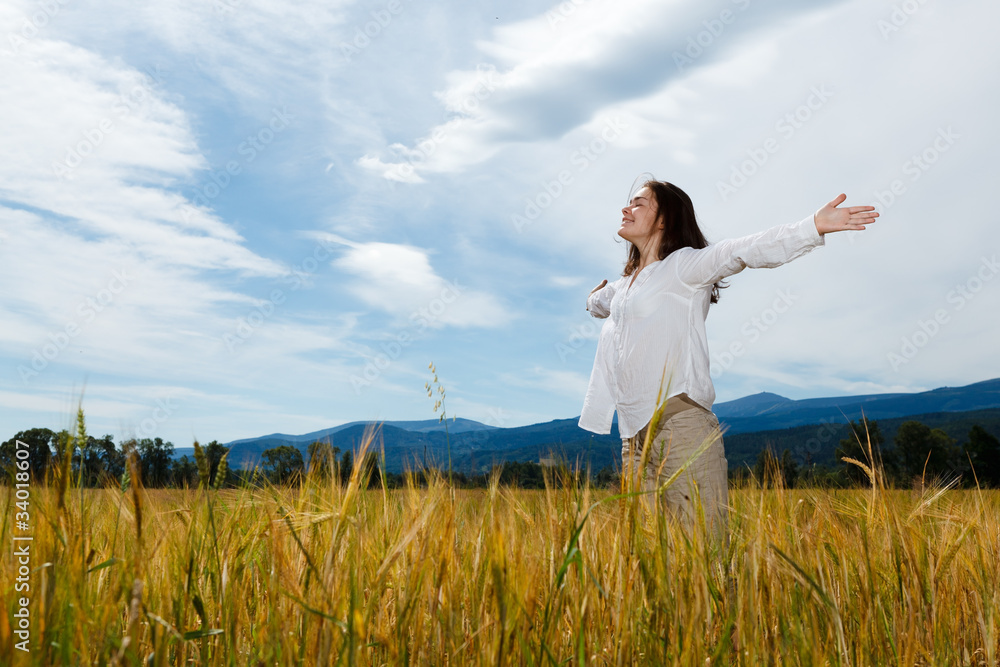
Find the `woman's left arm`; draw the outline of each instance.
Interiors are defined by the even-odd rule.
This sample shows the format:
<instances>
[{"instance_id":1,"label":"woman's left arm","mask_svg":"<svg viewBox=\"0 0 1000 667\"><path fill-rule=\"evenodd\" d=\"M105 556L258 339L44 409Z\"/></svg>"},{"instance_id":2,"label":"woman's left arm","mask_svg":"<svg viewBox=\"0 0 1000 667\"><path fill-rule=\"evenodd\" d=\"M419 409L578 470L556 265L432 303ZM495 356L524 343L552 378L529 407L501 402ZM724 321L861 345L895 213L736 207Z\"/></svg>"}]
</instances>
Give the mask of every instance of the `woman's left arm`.
<instances>
[{"instance_id":1,"label":"woman's left arm","mask_svg":"<svg viewBox=\"0 0 1000 667\"><path fill-rule=\"evenodd\" d=\"M600 318L607 318L610 314L610 303L614 296L618 282L610 283L605 279L588 295L587 304L587 309L593 317Z\"/></svg>"},{"instance_id":2,"label":"woman's left arm","mask_svg":"<svg viewBox=\"0 0 1000 667\"><path fill-rule=\"evenodd\" d=\"M725 240L702 249L685 248L677 251L679 255L677 263L678 276L685 282L694 286L710 285L747 268L774 268L806 254L814 248L825 244L824 234L840 231L865 229L865 225L872 224L879 215L872 206L837 208L847 197L842 193L811 216L796 223L781 225L745 237Z\"/></svg>"}]
</instances>

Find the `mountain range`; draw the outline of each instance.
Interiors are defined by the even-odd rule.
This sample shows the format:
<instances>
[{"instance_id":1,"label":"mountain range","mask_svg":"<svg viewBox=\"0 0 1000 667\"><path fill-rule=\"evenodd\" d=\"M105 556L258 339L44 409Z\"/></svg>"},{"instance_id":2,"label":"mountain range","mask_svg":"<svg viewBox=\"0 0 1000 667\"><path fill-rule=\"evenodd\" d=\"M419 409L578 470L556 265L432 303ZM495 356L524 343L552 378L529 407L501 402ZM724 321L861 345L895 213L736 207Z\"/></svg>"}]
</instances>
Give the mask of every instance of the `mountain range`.
<instances>
[{"instance_id":1,"label":"mountain range","mask_svg":"<svg viewBox=\"0 0 1000 667\"><path fill-rule=\"evenodd\" d=\"M750 462L767 443L779 451L787 447L804 462L833 463L833 450L841 437L847 437L848 423L864 416L878 421L889 442L899 424L911 418L942 429L960 441L974 422L1000 437L1000 378L958 387L944 387L917 393L874 394L794 400L766 391L715 405L713 409L724 429L727 455L731 465ZM609 434L594 434L578 427L578 417L510 428L497 427L466 419L432 420L373 422L356 421L301 435L277 433L225 443L230 449L229 461L234 467L245 468L258 464L265 450L283 445L297 447L305 456L309 443L326 440L342 451L357 450L367 434L375 431L374 448L384 452L388 471L396 472L428 465L447 466L449 447L455 470L482 471L501 461L536 461L554 456L572 462L585 462L595 469L618 462L621 443L615 421ZM190 448L177 448L174 456L190 454Z\"/></svg>"}]
</instances>

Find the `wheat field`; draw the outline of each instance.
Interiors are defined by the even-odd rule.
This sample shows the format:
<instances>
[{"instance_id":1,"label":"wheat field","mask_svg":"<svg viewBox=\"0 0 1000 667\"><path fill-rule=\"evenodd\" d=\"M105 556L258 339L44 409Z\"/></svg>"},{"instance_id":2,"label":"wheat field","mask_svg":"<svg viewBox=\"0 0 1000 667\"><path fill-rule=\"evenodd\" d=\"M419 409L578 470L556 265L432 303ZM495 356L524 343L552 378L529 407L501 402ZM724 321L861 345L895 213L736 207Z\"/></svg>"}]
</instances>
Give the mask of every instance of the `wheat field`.
<instances>
[{"instance_id":1,"label":"wheat field","mask_svg":"<svg viewBox=\"0 0 1000 667\"><path fill-rule=\"evenodd\" d=\"M929 487L918 492L881 489L843 491L733 489L729 550L716 550L698 527L689 531L649 509L643 497L588 488L583 478L564 473L539 492L492 485L486 490L454 490L440 477L424 488L366 489L358 467L346 487L329 477L307 476L292 486L233 489L146 490L136 483L96 489L74 488L69 475L54 471L47 485L32 483L29 592L14 592L19 564L12 548L17 501L12 487L0 487L3 518L0 563L0 660L3 664L294 665L612 665L660 664L924 665L1000 665L1000 492ZM27 594L30 640L23 652L19 599Z\"/></svg>"}]
</instances>

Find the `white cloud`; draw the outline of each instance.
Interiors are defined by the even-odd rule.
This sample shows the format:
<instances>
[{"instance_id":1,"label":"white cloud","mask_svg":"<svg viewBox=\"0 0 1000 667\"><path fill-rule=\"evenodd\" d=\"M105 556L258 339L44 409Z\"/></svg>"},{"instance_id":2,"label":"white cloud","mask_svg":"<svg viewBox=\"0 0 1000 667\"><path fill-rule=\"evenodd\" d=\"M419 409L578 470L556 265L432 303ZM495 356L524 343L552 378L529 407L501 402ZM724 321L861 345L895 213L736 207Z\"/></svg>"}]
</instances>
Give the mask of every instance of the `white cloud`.
<instances>
[{"instance_id":1,"label":"white cloud","mask_svg":"<svg viewBox=\"0 0 1000 667\"><path fill-rule=\"evenodd\" d=\"M75 1L61 6L58 16L45 28L45 33L70 41L78 40L120 52L144 52L148 49L183 54L192 67L227 91L235 93L237 102L252 107L273 98L276 90L291 91L305 87L316 88L323 82L317 75L343 63L339 50L341 35L347 32L345 10L354 4L353 0L336 1L314 0L291 4L277 0L220 0L209 2L197 0L155 0L138 4L123 0ZM35 11L34 2L14 0L24 15ZM219 91L203 91L222 99Z\"/></svg>"},{"instance_id":2,"label":"white cloud","mask_svg":"<svg viewBox=\"0 0 1000 667\"><path fill-rule=\"evenodd\" d=\"M477 43L481 53L495 62L449 73L446 88L436 94L446 110L459 116L435 127L413 145L416 151L421 144L435 146L419 163L395 162L394 167L428 173L457 172L491 157L512 143L553 141L593 119L602 109L650 94L727 55L773 13L789 17L807 11L806 20L814 23L825 5L838 2L817 2L804 11L800 4L788 2L764 8L744 1L708 5L629 0L615 3L594 2L577 5L564 20L552 21L560 6L532 18L495 28L491 39ZM741 70L761 70L760 63L774 58L774 49L765 43L755 45L737 67L714 71L710 76L719 81L741 81ZM393 170L375 156L367 155L358 163L392 178ZM693 58L684 56L690 40L701 39L704 32L710 41L697 50ZM402 147L395 144L389 151L399 154ZM727 11L725 23L719 17Z\"/></svg>"},{"instance_id":3,"label":"white cloud","mask_svg":"<svg viewBox=\"0 0 1000 667\"><path fill-rule=\"evenodd\" d=\"M332 262L335 267L358 278L349 287L350 291L373 308L407 320L418 319L433 328L449 325L464 327L494 327L505 323L512 317L492 295L472 289L460 281L439 276L431 266L427 251L409 245L378 242L354 243L332 235L325 235L328 240L342 243L348 247L342 256Z\"/></svg>"},{"instance_id":4,"label":"white cloud","mask_svg":"<svg viewBox=\"0 0 1000 667\"><path fill-rule=\"evenodd\" d=\"M232 281L241 278L273 279L289 275L286 266L252 251L233 225L210 210L194 206L172 189L207 168L193 129L195 123L165 82L170 70L145 72L58 39L55 24L4 56L0 74L0 114L6 119L0 164L0 238L4 255L0 273L5 284L18 285L0 300L0 312L8 325L0 329L0 347L10 361L11 387L42 394L68 377L89 373L127 378L159 377L180 382L243 382L248 369L338 375L342 368L323 358L342 348L342 337L352 326L350 318L330 317L322 326L294 321L302 316L279 308L231 352L224 341L274 287L249 295ZM15 11L0 16L5 28L20 19ZM90 394L98 406L107 398Z\"/></svg>"},{"instance_id":5,"label":"white cloud","mask_svg":"<svg viewBox=\"0 0 1000 667\"><path fill-rule=\"evenodd\" d=\"M581 399L586 392L589 381L589 376L578 372L552 369L537 365L525 368L518 372L509 372L501 373L499 379L506 385L514 387L523 387L569 397Z\"/></svg>"},{"instance_id":6,"label":"white cloud","mask_svg":"<svg viewBox=\"0 0 1000 667\"><path fill-rule=\"evenodd\" d=\"M0 161L0 198L8 207L20 205L57 215L74 228L130 246L134 254L180 266L236 270L253 275L281 275L282 267L247 250L237 232L209 212L185 205L185 200L165 187L179 179L188 179L205 165L184 112L162 97L150 75L108 61L91 52L39 36L19 48L18 54L4 56L5 66L0 69L0 113L5 119L3 151L12 158Z\"/></svg>"},{"instance_id":7,"label":"white cloud","mask_svg":"<svg viewBox=\"0 0 1000 667\"><path fill-rule=\"evenodd\" d=\"M551 276L550 281L554 286L562 288L570 288L577 287L583 284L584 278L580 276Z\"/></svg>"}]
</instances>

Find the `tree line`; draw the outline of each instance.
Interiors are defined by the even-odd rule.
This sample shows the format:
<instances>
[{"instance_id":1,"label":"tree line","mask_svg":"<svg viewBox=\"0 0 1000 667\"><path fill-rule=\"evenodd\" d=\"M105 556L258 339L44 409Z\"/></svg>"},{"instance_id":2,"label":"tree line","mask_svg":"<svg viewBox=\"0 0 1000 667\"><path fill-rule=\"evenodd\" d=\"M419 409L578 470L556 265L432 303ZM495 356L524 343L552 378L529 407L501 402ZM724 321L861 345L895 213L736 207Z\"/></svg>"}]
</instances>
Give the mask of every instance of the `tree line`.
<instances>
[{"instance_id":1,"label":"tree line","mask_svg":"<svg viewBox=\"0 0 1000 667\"><path fill-rule=\"evenodd\" d=\"M545 489L546 485L559 486L568 482L572 475L568 465L544 465L533 462L509 461L496 464L488 471L475 473L463 471L452 471L432 466L426 466L407 473L393 473L382 469L376 452L367 452L360 471L370 487L384 484L388 488L398 488L412 484L419 487L425 486L433 479L447 479L457 488L487 488L492 478L497 475L500 484L529 489ZM285 445L266 450L262 454L262 468L274 481L287 482L314 470L320 474L331 474L345 484L350 477L354 468L353 450L341 451L327 442L314 442L308 446L306 456L296 447ZM610 486L617 481L617 473L609 465L590 477L590 483L595 486Z\"/></svg>"},{"instance_id":2,"label":"tree line","mask_svg":"<svg viewBox=\"0 0 1000 667\"><path fill-rule=\"evenodd\" d=\"M43 481L50 466L58 463L63 452L70 451L71 461L70 470L80 486L99 487L121 480L128 467L128 457L134 454L143 485L148 487L197 486L199 479L198 462L188 454L174 459L174 445L159 438L129 439L117 446L112 435L107 434L100 438L87 435L80 439L66 430L56 431L46 428L33 428L18 433L12 438L0 444L0 471L10 471L14 468L17 440L27 445L29 470L33 478ZM221 462L229 448L213 440L202 448L207 459L213 485ZM240 472L227 468L223 470L226 479L218 480L218 485L236 485Z\"/></svg>"},{"instance_id":3,"label":"tree line","mask_svg":"<svg viewBox=\"0 0 1000 667\"><path fill-rule=\"evenodd\" d=\"M918 421L907 421L900 425L891 443L887 444L876 420L850 421L849 437L840 440L835 452L836 464L832 466L817 465L801 466L787 448L779 455L768 445L760 451L754 466L730 470L730 477L745 481L752 479L765 486L831 486L846 487L871 485L871 471L877 470L886 485L898 488L909 488L933 482L954 483L966 487L1000 488L1000 440L978 425L972 425L966 442L960 444L941 429L930 427Z\"/></svg>"},{"instance_id":4,"label":"tree line","mask_svg":"<svg viewBox=\"0 0 1000 667\"><path fill-rule=\"evenodd\" d=\"M134 454L143 486L154 488L195 488L199 482L198 461L187 455L175 458L173 444L160 438L130 439L116 445L112 436L76 438L66 430L56 432L46 428L34 428L20 432L0 445L0 471L4 471L3 481L9 481L16 459L16 440L27 444L30 474L37 480L44 481L49 468L59 462L60 453L72 447L71 473L81 487L98 487L119 483L128 468L128 457ZM316 441L309 445L305 455L296 447L285 445L264 450L258 467L250 470L235 469L230 465L220 465L230 449L215 440L202 447L209 470L209 485L214 488L233 487L257 483L263 479L276 484L290 484L306 473L329 475L346 485L355 468L355 452L350 449L343 451L327 442ZM402 474L387 472L375 452L367 452L359 467L359 472L371 487L385 483L388 488L396 488L411 484L424 487L434 477L450 479L454 485L463 488L487 488L493 475L498 475L502 484L524 488L543 489L547 473L551 483L558 485L566 478L567 466L545 466L531 462L504 462L483 473L453 472L429 467ZM606 467L591 478L591 484L609 486L618 475L611 467Z\"/></svg>"},{"instance_id":5,"label":"tree line","mask_svg":"<svg viewBox=\"0 0 1000 667\"><path fill-rule=\"evenodd\" d=\"M978 425L971 427L967 441L959 445L941 429L933 429L917 421L904 422L888 445L876 420L850 422L851 437L840 440L834 466L801 465L787 448L779 455L769 447L762 449L753 467L730 468L730 478L736 485L753 482L767 486L870 486L869 472L873 461L887 485L907 488L920 481L960 479L961 485L968 487L1000 488L1000 440ZM66 430L56 432L46 428L35 428L20 432L0 445L0 469L6 482L14 469L17 440L27 444L31 474L36 479L45 481L47 468L58 461L60 452L71 450L71 473L81 486L96 487L120 481L126 471L128 457L134 454L143 485L150 487L197 487L199 480L198 461L186 455L174 458L174 445L159 438L129 439L116 446L113 436L75 438ZM263 451L258 467L244 471L222 464L229 448L214 440L203 447L211 484L214 488L240 486L264 479L277 484L293 483L307 472L332 476L346 484L355 468L354 453L319 441L309 444L305 457L300 449L286 444ZM424 468L403 474L387 472L375 452L367 452L359 467L370 486L401 487L408 484L425 485L433 477L444 477L461 488L485 488L496 475L501 484L532 489L544 489L547 482L558 485L572 477L568 466L511 461L495 464L489 471L474 473ZM591 485L608 488L619 484L619 471L607 465L595 473L586 472Z\"/></svg>"}]
</instances>

